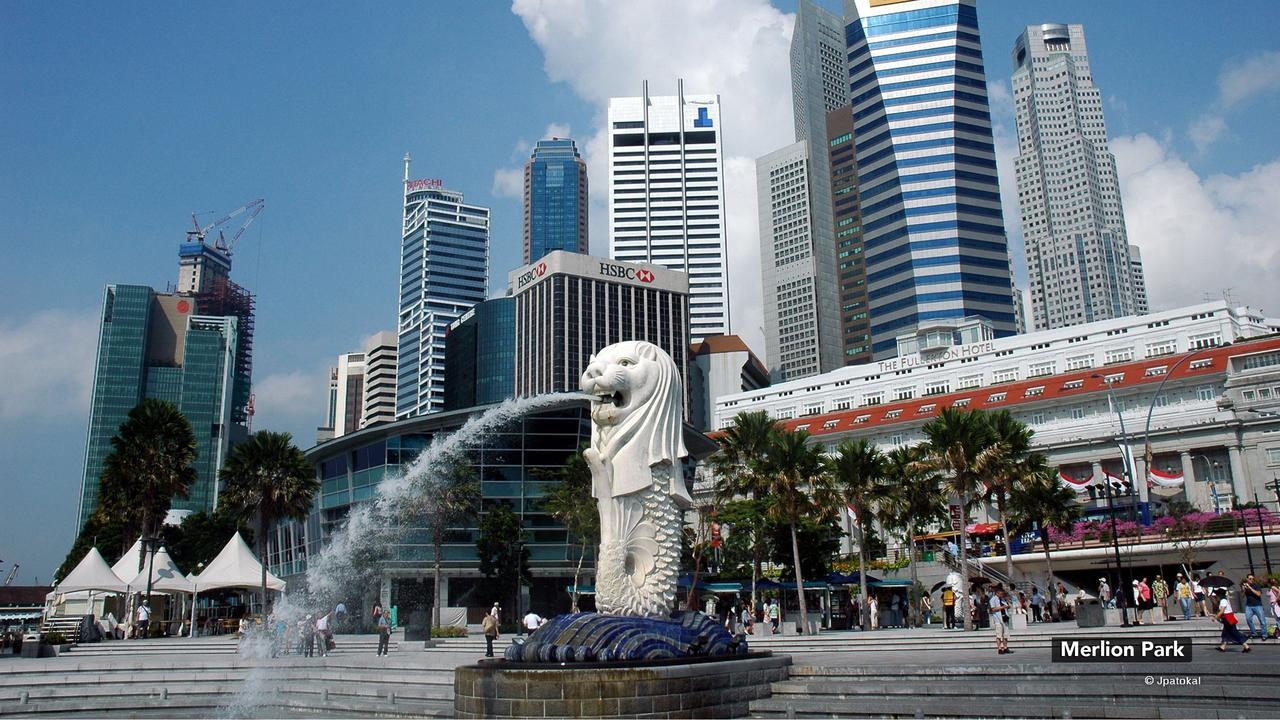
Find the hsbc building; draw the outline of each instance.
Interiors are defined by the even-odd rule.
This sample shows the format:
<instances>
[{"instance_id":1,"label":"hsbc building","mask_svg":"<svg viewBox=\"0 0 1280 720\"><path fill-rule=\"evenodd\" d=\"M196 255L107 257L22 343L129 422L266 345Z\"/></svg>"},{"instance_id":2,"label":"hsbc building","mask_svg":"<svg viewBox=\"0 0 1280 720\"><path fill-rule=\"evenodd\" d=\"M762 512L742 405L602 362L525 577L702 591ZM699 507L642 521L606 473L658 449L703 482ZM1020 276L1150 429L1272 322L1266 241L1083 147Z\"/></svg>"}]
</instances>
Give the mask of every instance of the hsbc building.
<instances>
[{"instance_id":1,"label":"hsbc building","mask_svg":"<svg viewBox=\"0 0 1280 720\"><path fill-rule=\"evenodd\" d=\"M593 353L606 345L626 340L647 340L668 351L685 374L689 341L688 306L689 286L687 274L655 265L625 262L564 251L553 251L537 261L509 273L509 292L515 299L515 395L520 396L578 390L579 379Z\"/></svg>"}]
</instances>

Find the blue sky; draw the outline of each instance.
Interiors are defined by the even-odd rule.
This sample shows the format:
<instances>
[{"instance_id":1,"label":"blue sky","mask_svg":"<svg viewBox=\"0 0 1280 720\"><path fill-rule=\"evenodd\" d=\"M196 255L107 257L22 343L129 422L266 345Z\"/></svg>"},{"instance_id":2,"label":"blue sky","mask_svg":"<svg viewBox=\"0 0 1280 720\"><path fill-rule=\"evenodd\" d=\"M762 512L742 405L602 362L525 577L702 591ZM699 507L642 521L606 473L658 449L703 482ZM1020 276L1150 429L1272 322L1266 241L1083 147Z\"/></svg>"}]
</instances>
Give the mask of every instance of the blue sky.
<instances>
[{"instance_id":1,"label":"blue sky","mask_svg":"<svg viewBox=\"0 0 1280 720\"><path fill-rule=\"evenodd\" d=\"M266 209L237 247L233 277L259 294L255 371L259 427L292 431L307 446L323 413L324 373L337 355L394 323L402 156L412 152L414 177L436 177L494 211L490 291L500 293L507 271L518 264L521 209L510 182L532 143L551 130L580 139L597 192L605 186L597 136L607 96L635 94L645 77L662 93L682 74L689 92L720 92L724 103L731 246L735 246L738 330L751 340L759 294L751 160L792 140L785 55L794 3L656 0L639 5L518 0L512 5L490 2L276 4L239 2L200 5L7 2L0 9L0 211L0 363L8 377L0 398L0 570L19 561L22 581L47 580L73 538L98 311L107 282L164 285L177 279L176 250L194 212L227 211L253 198L266 197ZM1280 3L1238 1L1227 14L1204 2L1057 2L984 0L978 8L991 84L1009 84L1011 42L1027 23L1083 22L1122 176L1131 238L1144 244L1155 307L1172 307L1228 287L1236 298L1280 312L1280 295L1263 280L1279 263L1269 229L1280 223L1280 146L1272 126L1280 106L1280 57L1274 35ZM604 208L593 190L592 249L605 253ZM1009 148L1008 105L997 101L993 116ZM1017 237L1017 206L1005 203L1006 223Z\"/></svg>"}]
</instances>

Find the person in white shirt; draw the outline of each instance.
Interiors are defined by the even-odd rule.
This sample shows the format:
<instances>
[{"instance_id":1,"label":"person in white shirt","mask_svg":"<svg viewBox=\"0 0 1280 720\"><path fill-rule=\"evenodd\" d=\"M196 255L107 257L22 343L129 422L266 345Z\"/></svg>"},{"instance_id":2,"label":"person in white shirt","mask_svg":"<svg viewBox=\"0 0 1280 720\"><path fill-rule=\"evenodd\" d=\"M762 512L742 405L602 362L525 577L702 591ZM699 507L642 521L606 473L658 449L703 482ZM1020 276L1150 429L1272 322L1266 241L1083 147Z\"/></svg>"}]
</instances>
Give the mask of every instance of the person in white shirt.
<instances>
[{"instance_id":1,"label":"person in white shirt","mask_svg":"<svg viewBox=\"0 0 1280 720\"><path fill-rule=\"evenodd\" d=\"M995 633L997 649L998 654L1007 654L1011 652L1008 647L1010 619L1010 601L1003 587L999 587L989 600L990 614L990 623Z\"/></svg>"},{"instance_id":2,"label":"person in white shirt","mask_svg":"<svg viewBox=\"0 0 1280 720\"><path fill-rule=\"evenodd\" d=\"M527 633L531 633L539 627L542 621L541 617L531 610L523 619L523 623Z\"/></svg>"},{"instance_id":3,"label":"person in white shirt","mask_svg":"<svg viewBox=\"0 0 1280 720\"><path fill-rule=\"evenodd\" d=\"M135 635L135 639L148 637L149 624L149 620L151 612L146 602L139 604L136 614L137 624Z\"/></svg>"},{"instance_id":4,"label":"person in white shirt","mask_svg":"<svg viewBox=\"0 0 1280 720\"><path fill-rule=\"evenodd\" d=\"M1218 647L1219 652L1226 652L1228 642L1242 645L1242 652L1250 652L1249 642L1237 628L1238 619L1235 615L1227 595L1225 588L1217 588L1218 609L1215 615L1222 625L1221 641Z\"/></svg>"},{"instance_id":5,"label":"person in white shirt","mask_svg":"<svg viewBox=\"0 0 1280 720\"><path fill-rule=\"evenodd\" d=\"M319 653L321 657L327 656L329 650L328 645L329 639L331 635L329 625L330 621L330 617L327 613L315 621L316 638L319 648Z\"/></svg>"}]
</instances>

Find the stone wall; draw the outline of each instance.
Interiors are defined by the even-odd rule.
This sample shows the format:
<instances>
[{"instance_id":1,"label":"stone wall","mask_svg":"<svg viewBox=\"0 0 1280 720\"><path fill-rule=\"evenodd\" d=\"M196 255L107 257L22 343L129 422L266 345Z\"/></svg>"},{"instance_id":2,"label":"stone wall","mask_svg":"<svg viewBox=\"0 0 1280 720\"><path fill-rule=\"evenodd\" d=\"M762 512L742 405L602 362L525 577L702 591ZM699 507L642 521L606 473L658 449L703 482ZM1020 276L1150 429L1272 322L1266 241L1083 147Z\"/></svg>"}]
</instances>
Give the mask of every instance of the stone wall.
<instances>
[{"instance_id":1,"label":"stone wall","mask_svg":"<svg viewBox=\"0 0 1280 720\"><path fill-rule=\"evenodd\" d=\"M728 718L748 716L750 701L770 696L770 683L787 679L792 658L761 653L737 659L621 667L588 664L536 668L496 662L458 667L455 672L455 714L461 718L567 717L648 718Z\"/></svg>"}]
</instances>

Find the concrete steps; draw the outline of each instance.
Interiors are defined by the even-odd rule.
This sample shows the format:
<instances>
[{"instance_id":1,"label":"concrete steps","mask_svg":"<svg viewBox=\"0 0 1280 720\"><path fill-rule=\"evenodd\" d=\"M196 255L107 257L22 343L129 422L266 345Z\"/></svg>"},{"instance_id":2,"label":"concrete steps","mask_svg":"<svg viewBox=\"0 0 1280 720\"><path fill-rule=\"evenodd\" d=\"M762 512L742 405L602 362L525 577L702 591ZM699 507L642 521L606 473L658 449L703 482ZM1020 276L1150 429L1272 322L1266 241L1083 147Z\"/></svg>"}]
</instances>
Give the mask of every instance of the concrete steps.
<instances>
[{"instance_id":1,"label":"concrete steps","mask_svg":"<svg viewBox=\"0 0 1280 720\"><path fill-rule=\"evenodd\" d=\"M453 713L453 668L429 668L407 656L379 658L371 654L356 658L282 658L272 661L243 659L233 656L164 657L123 654L119 657L58 658L0 663L0 717L205 717L218 716L255 717L448 717Z\"/></svg>"},{"instance_id":2,"label":"concrete steps","mask_svg":"<svg viewBox=\"0 0 1280 720\"><path fill-rule=\"evenodd\" d=\"M839 667L793 666L790 680L772 684L772 697L751 703L752 718L904 717L947 718L974 717L1006 718L1275 718L1280 701L1280 662L1270 656L1260 662L1251 658L1238 662L1198 662L1191 666L1164 665L1162 672L1155 672L1152 664L1062 664L920 665ZM1146 685L1145 676L1154 674L1164 677L1199 677L1199 685Z\"/></svg>"},{"instance_id":3,"label":"concrete steps","mask_svg":"<svg viewBox=\"0 0 1280 720\"><path fill-rule=\"evenodd\" d=\"M74 645L68 652L77 657L92 657L96 656L117 657L132 655L170 655L177 656L200 655L237 655L239 651L239 640L233 635L199 638L157 638L134 640L114 640ZM336 635L337 648L330 653L335 655L344 653L375 654L377 649L377 635ZM389 645L389 652L397 652L400 644L393 640ZM293 655L297 646L290 646L289 655Z\"/></svg>"}]
</instances>

